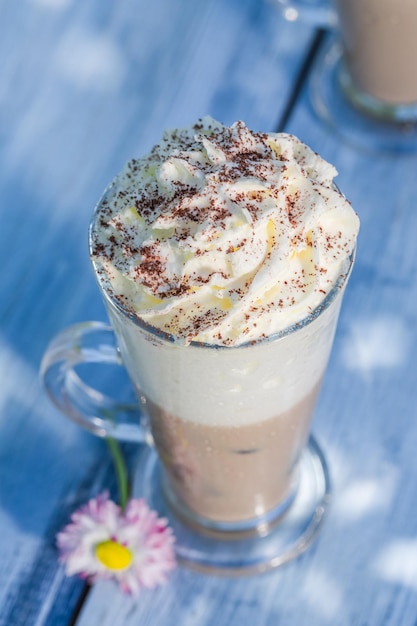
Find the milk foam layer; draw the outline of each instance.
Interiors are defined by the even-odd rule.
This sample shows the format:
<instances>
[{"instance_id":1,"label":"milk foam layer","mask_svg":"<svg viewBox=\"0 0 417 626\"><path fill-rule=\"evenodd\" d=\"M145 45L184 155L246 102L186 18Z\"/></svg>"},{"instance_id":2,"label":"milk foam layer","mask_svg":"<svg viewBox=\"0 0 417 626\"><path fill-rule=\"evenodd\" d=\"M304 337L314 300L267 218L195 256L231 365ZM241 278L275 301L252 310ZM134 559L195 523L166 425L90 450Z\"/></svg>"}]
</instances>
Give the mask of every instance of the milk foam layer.
<instances>
[{"instance_id":1,"label":"milk foam layer","mask_svg":"<svg viewBox=\"0 0 417 626\"><path fill-rule=\"evenodd\" d=\"M241 121L228 128L207 116L189 128L166 132L161 142L144 158L130 161L115 181L98 209L92 231L92 257L100 282L106 291L133 315L186 344L192 341L231 346L264 339L307 317L320 303L341 275L347 271L348 259L354 249L359 220L348 202L334 185L335 169L292 135L250 132Z\"/></svg>"},{"instance_id":2,"label":"milk foam layer","mask_svg":"<svg viewBox=\"0 0 417 626\"><path fill-rule=\"evenodd\" d=\"M215 348L197 344L187 345L166 341L148 332L123 315L113 306L109 306L109 314L116 333L124 362L143 402L149 400L169 414L183 420L206 426L220 427L245 426L260 423L292 410L319 386L327 364L333 340L343 291L339 289L331 304L318 317L300 329L276 340L256 343L252 346ZM288 422L287 429L292 430L295 426Z\"/></svg>"}]
</instances>

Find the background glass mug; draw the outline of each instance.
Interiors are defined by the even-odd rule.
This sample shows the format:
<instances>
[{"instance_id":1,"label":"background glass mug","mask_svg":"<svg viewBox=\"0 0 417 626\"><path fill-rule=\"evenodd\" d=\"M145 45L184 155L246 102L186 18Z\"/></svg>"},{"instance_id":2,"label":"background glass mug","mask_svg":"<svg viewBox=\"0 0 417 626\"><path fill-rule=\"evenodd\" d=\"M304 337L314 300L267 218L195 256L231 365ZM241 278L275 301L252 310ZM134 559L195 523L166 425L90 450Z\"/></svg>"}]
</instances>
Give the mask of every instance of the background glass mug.
<instances>
[{"instance_id":1,"label":"background glass mug","mask_svg":"<svg viewBox=\"0 0 417 626\"><path fill-rule=\"evenodd\" d=\"M299 17L322 27L336 27L341 48L341 59L339 79L343 92L350 102L367 114L378 119L394 122L415 122L417 118L417 74L413 63L417 56L417 3L413 0L275 0L287 18L293 20Z\"/></svg>"},{"instance_id":2,"label":"background glass mug","mask_svg":"<svg viewBox=\"0 0 417 626\"><path fill-rule=\"evenodd\" d=\"M169 518L177 538L176 548L178 559L201 568L220 571L259 571L293 558L307 547L321 526L329 495L327 468L321 452L309 434L312 413L331 349L343 293L353 262L353 256L346 261L346 272L320 305L304 320L269 338L235 347L218 346L195 343L184 345L134 316L99 284L112 326L94 322L81 324L65 330L52 341L44 356L41 371L48 392L54 403L68 416L95 434L146 443L151 446L138 474L139 492L152 500L151 505ZM124 364L135 389L143 417L138 419L138 408L124 405L86 385L75 370L84 363Z\"/></svg>"}]
</instances>

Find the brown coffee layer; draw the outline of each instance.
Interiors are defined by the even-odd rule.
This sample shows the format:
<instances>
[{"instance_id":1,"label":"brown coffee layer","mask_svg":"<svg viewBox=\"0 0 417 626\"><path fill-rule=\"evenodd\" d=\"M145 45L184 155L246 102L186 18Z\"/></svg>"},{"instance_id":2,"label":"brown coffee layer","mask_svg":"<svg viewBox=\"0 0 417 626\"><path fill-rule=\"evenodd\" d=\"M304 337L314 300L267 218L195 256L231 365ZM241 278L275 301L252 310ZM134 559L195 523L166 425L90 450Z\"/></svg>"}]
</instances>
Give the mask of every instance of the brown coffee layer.
<instances>
[{"instance_id":1,"label":"brown coffee layer","mask_svg":"<svg viewBox=\"0 0 417 626\"><path fill-rule=\"evenodd\" d=\"M227 427L209 426L183 420L170 414L151 402L147 402L153 437L171 488L179 500L195 513L211 520L224 522L243 521L265 513L284 501L291 491L294 477L294 470L308 435L310 421L317 396L319 385L292 409L265 420L250 425Z\"/></svg>"}]
</instances>

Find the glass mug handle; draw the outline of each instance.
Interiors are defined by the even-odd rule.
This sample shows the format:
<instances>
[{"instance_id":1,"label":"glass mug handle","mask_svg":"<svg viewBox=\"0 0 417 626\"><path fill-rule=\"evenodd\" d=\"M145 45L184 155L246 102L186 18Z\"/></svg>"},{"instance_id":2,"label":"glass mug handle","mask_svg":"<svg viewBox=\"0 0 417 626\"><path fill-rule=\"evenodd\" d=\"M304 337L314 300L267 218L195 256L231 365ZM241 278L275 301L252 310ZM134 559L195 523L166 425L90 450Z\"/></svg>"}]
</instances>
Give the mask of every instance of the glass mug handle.
<instances>
[{"instance_id":1,"label":"glass mug handle","mask_svg":"<svg viewBox=\"0 0 417 626\"><path fill-rule=\"evenodd\" d=\"M101 437L111 437L124 441L130 441L151 444L152 439L145 417L140 413L138 401L123 402L106 395L83 381L75 368L84 364L98 364L124 367L116 343L114 332L109 325L99 322L85 322L70 327L57 334L46 350L41 363L40 374L50 399L65 415L94 434Z\"/></svg>"},{"instance_id":2,"label":"glass mug handle","mask_svg":"<svg viewBox=\"0 0 417 626\"><path fill-rule=\"evenodd\" d=\"M337 23L337 17L332 0L271 0L279 6L285 18L289 21L294 21L299 19L313 26L323 28L334 28Z\"/></svg>"}]
</instances>

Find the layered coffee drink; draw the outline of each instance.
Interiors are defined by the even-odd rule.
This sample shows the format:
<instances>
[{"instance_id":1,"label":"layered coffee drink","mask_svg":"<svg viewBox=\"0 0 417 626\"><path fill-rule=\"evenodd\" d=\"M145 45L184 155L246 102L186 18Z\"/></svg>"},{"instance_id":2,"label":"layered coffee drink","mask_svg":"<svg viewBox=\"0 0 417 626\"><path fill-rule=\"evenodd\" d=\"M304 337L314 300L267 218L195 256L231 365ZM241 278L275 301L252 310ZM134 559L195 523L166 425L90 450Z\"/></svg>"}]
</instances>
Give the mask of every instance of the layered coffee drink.
<instances>
[{"instance_id":1,"label":"layered coffee drink","mask_svg":"<svg viewBox=\"0 0 417 626\"><path fill-rule=\"evenodd\" d=\"M413 0L336 0L337 10L345 64L354 84L366 94L387 105L411 105L417 103L417 77L413 61L417 56L417 3Z\"/></svg>"},{"instance_id":2,"label":"layered coffee drink","mask_svg":"<svg viewBox=\"0 0 417 626\"><path fill-rule=\"evenodd\" d=\"M353 209L334 184L335 169L295 137L285 134L252 132L240 121L228 128L207 116L188 128L168 131L146 157L129 161L97 207L90 234L92 260L101 287L107 299L109 313L123 359L149 420L154 443L162 465L168 497L196 518L225 524L261 518L290 500L296 488L298 463L308 435L312 413L330 352L343 290L351 267L359 223Z\"/></svg>"}]
</instances>

